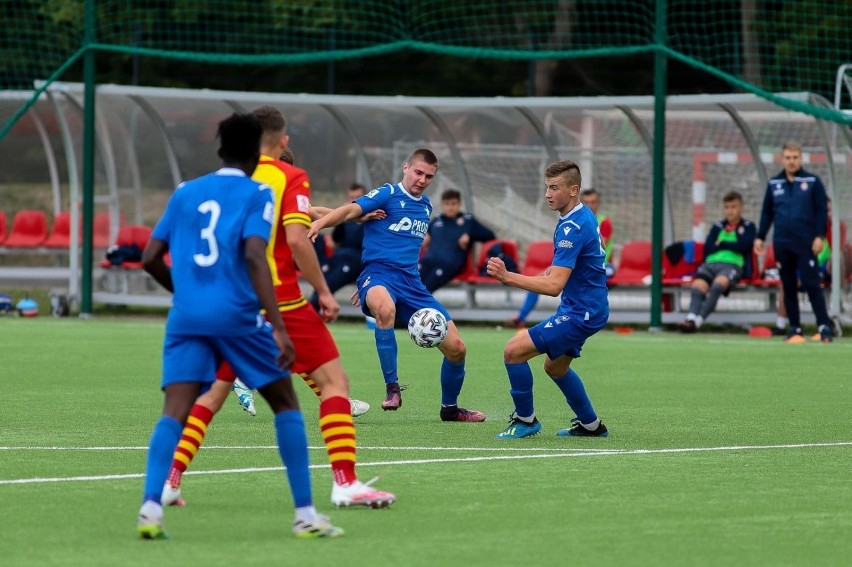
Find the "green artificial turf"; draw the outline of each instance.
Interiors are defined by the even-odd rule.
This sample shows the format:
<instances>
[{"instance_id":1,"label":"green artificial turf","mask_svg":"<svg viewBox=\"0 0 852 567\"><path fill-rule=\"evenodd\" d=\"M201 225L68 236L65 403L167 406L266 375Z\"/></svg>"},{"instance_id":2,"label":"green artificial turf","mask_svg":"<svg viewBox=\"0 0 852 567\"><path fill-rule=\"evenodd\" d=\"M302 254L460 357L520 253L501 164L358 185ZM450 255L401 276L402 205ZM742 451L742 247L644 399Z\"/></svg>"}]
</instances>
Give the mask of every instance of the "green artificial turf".
<instances>
[{"instance_id":1,"label":"green artificial turf","mask_svg":"<svg viewBox=\"0 0 852 567\"><path fill-rule=\"evenodd\" d=\"M554 436L574 416L542 370L542 359L533 360L537 414L544 427L537 437L512 441L494 439L513 411L501 352L512 331L460 326L468 347L467 376L460 403L488 414L485 424L443 423L438 419L440 353L416 347L398 331L401 382L408 385L400 412L381 412L384 389L371 333L362 324L333 324L354 396L373 404L373 410L357 419L360 478L382 475L376 486L396 493L399 501L387 510L334 510L329 503L331 477L317 426L317 400L304 384L296 385L307 419L316 505L347 532L341 539L300 541L291 538L292 505L275 446L270 412L260 399L256 418L243 413L233 397L218 415L182 487L189 506L165 511L170 541L140 541L135 530L148 437L163 404L158 384L163 320L0 318L0 385L4 394L0 416L0 507L4 515L0 560L3 566L338 565L440 566L445 565L844 565L852 552L852 491L848 490L852 450L852 421L849 417L851 341L840 339L831 344L784 345L780 340L721 335L617 334L605 331L590 339L574 366L611 434L607 439L573 439Z\"/></svg>"}]
</instances>

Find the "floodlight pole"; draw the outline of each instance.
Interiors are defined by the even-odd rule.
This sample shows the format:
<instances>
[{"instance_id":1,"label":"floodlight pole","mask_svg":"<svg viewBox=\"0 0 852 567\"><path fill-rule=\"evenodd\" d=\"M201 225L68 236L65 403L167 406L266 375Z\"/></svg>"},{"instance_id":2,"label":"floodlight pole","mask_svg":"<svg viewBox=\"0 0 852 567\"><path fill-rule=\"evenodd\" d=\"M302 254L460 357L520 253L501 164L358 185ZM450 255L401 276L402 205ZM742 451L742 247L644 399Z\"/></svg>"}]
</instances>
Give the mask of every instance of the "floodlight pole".
<instances>
[{"instance_id":1,"label":"floodlight pole","mask_svg":"<svg viewBox=\"0 0 852 567\"><path fill-rule=\"evenodd\" d=\"M83 222L81 276L80 318L88 318L92 310L93 223L94 207L94 163L95 131L95 89L96 71L95 50L91 47L95 42L95 0L85 0L84 27L83 43L86 50L84 56L84 78L85 88L84 93L83 148L82 165L83 173L82 216Z\"/></svg>"},{"instance_id":2,"label":"floodlight pole","mask_svg":"<svg viewBox=\"0 0 852 567\"><path fill-rule=\"evenodd\" d=\"M666 111L667 55L663 48L667 43L666 20L666 0L656 0L654 74L654 121L652 195L652 266L650 331L661 331L661 325L663 225L665 168L665 131L666 127L665 116Z\"/></svg>"}]
</instances>

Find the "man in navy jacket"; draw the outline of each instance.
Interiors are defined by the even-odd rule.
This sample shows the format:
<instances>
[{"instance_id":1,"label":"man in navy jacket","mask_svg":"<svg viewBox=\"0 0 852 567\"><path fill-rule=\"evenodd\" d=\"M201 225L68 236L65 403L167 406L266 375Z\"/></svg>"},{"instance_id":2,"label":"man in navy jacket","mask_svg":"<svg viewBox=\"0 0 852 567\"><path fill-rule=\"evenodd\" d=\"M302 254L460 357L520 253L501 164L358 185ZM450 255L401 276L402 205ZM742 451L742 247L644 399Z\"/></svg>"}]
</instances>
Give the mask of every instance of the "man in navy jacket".
<instances>
[{"instance_id":1,"label":"man in navy jacket","mask_svg":"<svg viewBox=\"0 0 852 567\"><path fill-rule=\"evenodd\" d=\"M785 341L789 343L801 343L806 341L802 333L797 291L799 280L806 292L816 317L821 341L827 343L833 340L831 320L828 315L826 302L820 286L819 268L816 256L822 249L826 237L827 215L827 200L825 187L818 176L802 169L802 153L800 144L794 141L787 141L782 148L783 171L769 180L764 198L760 221L754 246L755 252L760 255L764 253L764 240L774 221L775 226L773 241L776 259L780 267L780 276L784 297L784 303L791 327Z\"/></svg>"},{"instance_id":2,"label":"man in navy jacket","mask_svg":"<svg viewBox=\"0 0 852 567\"><path fill-rule=\"evenodd\" d=\"M431 221L424 243L426 251L420 262L420 273L422 281L429 291L433 292L450 281L463 270L472 246L474 242L483 242L497 238L495 234L470 214L461 212L461 194L456 190L450 189L443 192L441 196L442 213Z\"/></svg>"}]
</instances>

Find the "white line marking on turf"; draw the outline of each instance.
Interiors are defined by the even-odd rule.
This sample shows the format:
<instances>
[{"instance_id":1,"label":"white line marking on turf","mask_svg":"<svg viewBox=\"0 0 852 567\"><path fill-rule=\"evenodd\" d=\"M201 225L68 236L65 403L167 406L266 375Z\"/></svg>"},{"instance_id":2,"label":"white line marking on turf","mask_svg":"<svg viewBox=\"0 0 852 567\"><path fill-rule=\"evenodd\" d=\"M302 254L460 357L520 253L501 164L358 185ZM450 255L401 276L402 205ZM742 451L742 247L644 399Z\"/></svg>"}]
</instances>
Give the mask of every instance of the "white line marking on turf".
<instances>
[{"instance_id":1,"label":"white line marking on turf","mask_svg":"<svg viewBox=\"0 0 852 567\"><path fill-rule=\"evenodd\" d=\"M727 451L769 450L807 448L841 447L852 446L852 441L842 442L808 443L776 445L744 445L738 446L675 448L669 449L604 450L584 452L569 452L521 455L497 455L474 457L428 459L415 459L396 461L358 462L358 467L365 467L446 463L560 458L571 457L617 456L688 453ZM101 480L135 479L145 477L140 472L130 474L65 477L58 477L0 480L0 485L23 484L33 484ZM187 475L233 474L257 472L271 472L284 470L280 465L275 467L248 468L200 471L187 471ZM312 469L328 468L329 464L316 464L309 467Z\"/></svg>"},{"instance_id":2,"label":"white line marking on turf","mask_svg":"<svg viewBox=\"0 0 852 567\"><path fill-rule=\"evenodd\" d=\"M464 451L475 452L479 451L496 452L510 451L515 452L540 451L570 451L574 452L591 451L597 452L602 451L621 451L621 449L575 448L543 447L539 448L529 447L455 447L379 446L358 446L357 450L408 450L431 451ZM0 450L15 451L126 451L147 450L148 446L110 446L86 447L37 446L0 446ZM277 446L273 445L253 446L212 446L204 445L203 448L209 450L277 450ZM326 446L309 446L309 450L326 450Z\"/></svg>"}]
</instances>

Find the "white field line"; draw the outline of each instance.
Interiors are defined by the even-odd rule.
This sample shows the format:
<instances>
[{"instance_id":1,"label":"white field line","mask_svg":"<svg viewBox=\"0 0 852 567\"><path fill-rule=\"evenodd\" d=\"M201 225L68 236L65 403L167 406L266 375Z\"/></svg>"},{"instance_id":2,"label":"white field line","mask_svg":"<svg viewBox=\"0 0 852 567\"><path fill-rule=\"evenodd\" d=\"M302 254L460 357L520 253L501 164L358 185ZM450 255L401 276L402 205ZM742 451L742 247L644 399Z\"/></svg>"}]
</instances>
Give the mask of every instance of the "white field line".
<instances>
[{"instance_id":1,"label":"white field line","mask_svg":"<svg viewBox=\"0 0 852 567\"><path fill-rule=\"evenodd\" d=\"M496 452L523 452L564 451L577 452L590 451L594 452L607 451L621 452L621 449L589 448L570 448L498 447L441 447L425 446L421 447L413 446L362 446L358 445L357 450L387 450L454 451L475 452L479 451ZM124 451L147 450L148 446L116 446L82 447L42 446L0 446L0 450L11 451ZM213 446L203 445L204 450L277 450L277 445L231 446ZM309 446L309 450L326 450L326 446Z\"/></svg>"},{"instance_id":2,"label":"white field line","mask_svg":"<svg viewBox=\"0 0 852 567\"><path fill-rule=\"evenodd\" d=\"M754 445L660 449L640 449L615 451L611 450L582 452L566 452L519 455L494 455L474 457L420 459L393 461L363 462L357 464L360 468L367 467L448 463L561 458L570 457L617 456L667 454L734 451L752 451L809 448L842 447L852 446L852 441L842 442L808 443L776 445ZM0 480L0 485L23 484L36 484L66 482L132 479L143 478L145 474L131 473L132 474L36 478ZM200 471L190 471L184 474L195 475L231 474L282 471L282 466L270 467L248 468ZM328 468L327 464L310 465L311 469Z\"/></svg>"}]
</instances>

